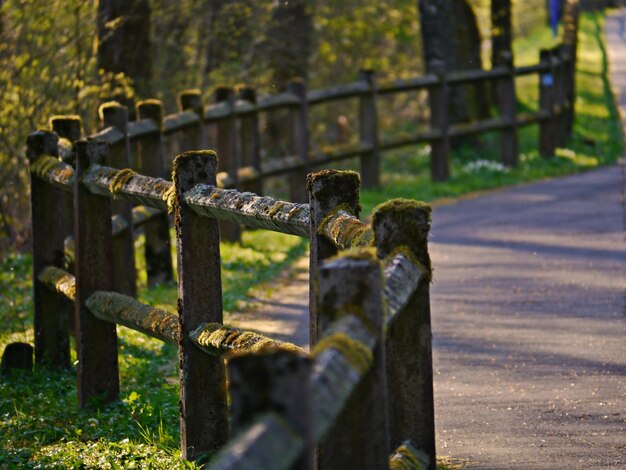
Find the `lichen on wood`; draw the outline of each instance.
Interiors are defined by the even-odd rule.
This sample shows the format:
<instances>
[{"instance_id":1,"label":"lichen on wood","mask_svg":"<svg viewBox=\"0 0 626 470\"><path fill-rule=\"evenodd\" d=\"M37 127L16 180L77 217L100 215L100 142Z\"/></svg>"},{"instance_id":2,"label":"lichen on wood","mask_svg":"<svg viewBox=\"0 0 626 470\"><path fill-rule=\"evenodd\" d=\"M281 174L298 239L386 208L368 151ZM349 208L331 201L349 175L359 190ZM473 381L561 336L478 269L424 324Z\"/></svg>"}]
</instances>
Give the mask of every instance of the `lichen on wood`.
<instances>
[{"instance_id":1,"label":"lichen on wood","mask_svg":"<svg viewBox=\"0 0 626 470\"><path fill-rule=\"evenodd\" d=\"M335 244L339 249L347 249L353 247L363 247L370 246L373 242L373 233L371 228L361 222L350 210L346 204L343 204L338 206L327 216L321 221L318 227L318 234L323 235Z\"/></svg>"},{"instance_id":2,"label":"lichen on wood","mask_svg":"<svg viewBox=\"0 0 626 470\"><path fill-rule=\"evenodd\" d=\"M191 340L202 350L212 355L220 355L227 352L247 352L252 353L259 352L269 349L275 349L302 353L304 351L294 344L272 339L250 331L241 330L223 325L219 323L204 323L190 334Z\"/></svg>"},{"instance_id":3,"label":"lichen on wood","mask_svg":"<svg viewBox=\"0 0 626 470\"><path fill-rule=\"evenodd\" d=\"M97 291L87 299L86 305L95 316L103 320L119 324L141 332L160 340L173 344L178 344L178 316L174 314L142 303L128 296L112 292Z\"/></svg>"},{"instance_id":4,"label":"lichen on wood","mask_svg":"<svg viewBox=\"0 0 626 470\"><path fill-rule=\"evenodd\" d=\"M38 177L66 190L71 190L73 182L74 172L73 168L69 165L60 161L58 158L47 155L41 155L33 160L30 166L30 171Z\"/></svg>"},{"instance_id":5,"label":"lichen on wood","mask_svg":"<svg viewBox=\"0 0 626 470\"><path fill-rule=\"evenodd\" d=\"M114 194L121 199L161 209L167 209L167 204L168 192L173 184L161 178L156 178L138 174L126 169L120 170L96 164L92 164L87 171L82 180L92 193L110 197Z\"/></svg>"},{"instance_id":6,"label":"lichen on wood","mask_svg":"<svg viewBox=\"0 0 626 470\"><path fill-rule=\"evenodd\" d=\"M76 288L75 277L69 273L59 268L50 266L43 268L38 277L38 280L52 290L64 295L64 296L73 301L75 300L76 292Z\"/></svg>"},{"instance_id":7,"label":"lichen on wood","mask_svg":"<svg viewBox=\"0 0 626 470\"><path fill-rule=\"evenodd\" d=\"M372 224L374 235L374 242L380 258L385 258L395 251L399 246L406 246L414 259L430 273L433 271L427 247L427 240L430 229L432 209L430 205L422 202L405 199L394 199L375 207L372 216Z\"/></svg>"},{"instance_id":8,"label":"lichen on wood","mask_svg":"<svg viewBox=\"0 0 626 470\"><path fill-rule=\"evenodd\" d=\"M427 470L429 467L430 459L426 453L415 448L410 441L405 441L402 445L397 448L389 458L389 470Z\"/></svg>"},{"instance_id":9,"label":"lichen on wood","mask_svg":"<svg viewBox=\"0 0 626 470\"><path fill-rule=\"evenodd\" d=\"M361 374L364 374L371 366L373 359L372 351L365 345L359 341L351 338L347 334L338 332L324 337L316 344L312 351L312 355L318 355L320 352L331 348L336 350L348 361L351 366Z\"/></svg>"},{"instance_id":10,"label":"lichen on wood","mask_svg":"<svg viewBox=\"0 0 626 470\"><path fill-rule=\"evenodd\" d=\"M109 183L109 189L112 195L114 195L122 191L127 183L137 174L134 170L127 168L118 170Z\"/></svg>"},{"instance_id":11,"label":"lichen on wood","mask_svg":"<svg viewBox=\"0 0 626 470\"><path fill-rule=\"evenodd\" d=\"M241 192L230 189L222 189L209 185L198 185L191 190L186 192L182 197L188 206L198 214L205 217L213 217L218 219L232 222L253 228L260 228L305 237L309 237L309 215L308 204L300 204L281 201L268 196L260 196L247 192Z\"/></svg>"}]
</instances>

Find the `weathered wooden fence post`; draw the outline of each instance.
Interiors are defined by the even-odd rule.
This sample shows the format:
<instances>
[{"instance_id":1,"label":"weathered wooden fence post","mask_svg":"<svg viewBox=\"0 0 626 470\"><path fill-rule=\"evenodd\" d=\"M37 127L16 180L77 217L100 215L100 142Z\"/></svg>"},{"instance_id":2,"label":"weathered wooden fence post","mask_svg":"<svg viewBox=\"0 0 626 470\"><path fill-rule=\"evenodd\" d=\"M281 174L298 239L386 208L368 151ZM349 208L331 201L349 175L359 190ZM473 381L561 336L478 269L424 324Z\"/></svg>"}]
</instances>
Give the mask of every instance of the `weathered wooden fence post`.
<instances>
[{"instance_id":1,"label":"weathered wooden fence post","mask_svg":"<svg viewBox=\"0 0 626 470\"><path fill-rule=\"evenodd\" d=\"M183 193L202 183L216 185L217 158L212 151L191 151L178 156L174 162L173 174L176 191L175 213L177 244L178 271L179 347L180 381L181 439L182 458L194 460L204 452L217 450L224 445L228 437L224 363L221 357L211 357L192 344L189 334L205 322L223 323L220 265L219 230L217 220L199 216L182 201Z\"/></svg>"},{"instance_id":2,"label":"weathered wooden fence post","mask_svg":"<svg viewBox=\"0 0 626 470\"><path fill-rule=\"evenodd\" d=\"M111 205L113 214L121 216L127 223L127 228L113 238L113 290L120 293L134 297L137 295L134 244L134 234L132 222L132 203L121 201L113 201ZM111 102L102 104L99 111L104 128L109 127L114 127L125 135L121 143L111 147L108 164L113 168L122 169L131 168L130 143L128 136L128 109L116 102Z\"/></svg>"},{"instance_id":3,"label":"weathered wooden fence post","mask_svg":"<svg viewBox=\"0 0 626 470\"><path fill-rule=\"evenodd\" d=\"M91 163L104 164L109 150L108 143L82 139L75 144L76 154L76 166L74 188L75 216L75 267L76 289L75 305L76 319L76 344L78 360L77 372L78 380L78 403L81 408L113 402L119 398L119 384L116 325L96 318L85 305L86 300L96 291L112 291L112 244L111 203L109 198L95 195L81 182Z\"/></svg>"},{"instance_id":4,"label":"weathered wooden fence post","mask_svg":"<svg viewBox=\"0 0 626 470\"><path fill-rule=\"evenodd\" d=\"M316 281L317 273L322 261L338 253L334 245L318 232L318 228L321 222L334 211L341 208L358 218L360 209L359 196L360 178L356 172L346 171L324 170L319 172L308 175L306 185L309 194L310 214L311 225L310 229L309 300L310 307L309 330L309 341L311 346L317 342L319 333L318 305L319 291Z\"/></svg>"},{"instance_id":5,"label":"weathered wooden fence post","mask_svg":"<svg viewBox=\"0 0 626 470\"><path fill-rule=\"evenodd\" d=\"M429 286L431 275L431 265L427 245L431 211L430 207L422 203L400 200L387 203L379 208L373 215L372 225L378 258L384 259L400 251L404 251L409 259L416 261L422 273L421 282L402 310L387 324L386 355L390 416L391 447L395 448L408 438L430 457L430 469L435 469L435 435L432 358L432 341L429 294Z\"/></svg>"},{"instance_id":6,"label":"weathered wooden fence post","mask_svg":"<svg viewBox=\"0 0 626 470\"><path fill-rule=\"evenodd\" d=\"M253 106L255 110L241 115L239 122L241 161L242 166L249 165L259 173L261 172L261 149L258 112L256 109L256 93L254 89L248 86L241 86L238 91L238 99L243 102ZM250 182L241 183L241 191L249 191L259 195L263 195L263 178L260 177Z\"/></svg>"},{"instance_id":7,"label":"weathered wooden fence post","mask_svg":"<svg viewBox=\"0 0 626 470\"><path fill-rule=\"evenodd\" d=\"M518 163L518 141L516 111L515 76L515 72L512 55L509 51L502 52L502 65L507 68L507 73L506 77L500 79L498 85L499 105L501 118L506 126L501 130L501 160L503 164L509 167L516 167Z\"/></svg>"},{"instance_id":8,"label":"weathered wooden fence post","mask_svg":"<svg viewBox=\"0 0 626 470\"><path fill-rule=\"evenodd\" d=\"M50 118L50 128L61 138L67 139L72 145L66 158L65 162L71 165L75 168L75 154L72 144L81 138L81 118L78 116L54 116ZM64 235L65 239L73 235L74 229L74 210L73 193L60 191L59 195L62 207L62 224L64 228ZM65 299L63 308L68 319L68 328L74 330L75 323L74 312L74 304ZM74 273L74 260L66 256L65 263L65 267L69 273Z\"/></svg>"},{"instance_id":9,"label":"weathered wooden fence post","mask_svg":"<svg viewBox=\"0 0 626 470\"><path fill-rule=\"evenodd\" d=\"M63 205L60 196L60 190L41 180L37 175L37 169L32 167L39 157L58 159L58 137L55 133L47 131L39 131L29 135L27 142L27 152L31 168L30 176L31 190L33 262L33 293L34 315L35 359L37 364L48 362L56 366L70 368L70 359L67 312L63 300L39 281L38 275L45 266L52 265L60 268L64 268L64 251L65 227L59 224L59 220L63 220Z\"/></svg>"},{"instance_id":10,"label":"weathered wooden fence post","mask_svg":"<svg viewBox=\"0 0 626 470\"><path fill-rule=\"evenodd\" d=\"M438 84L429 88L430 125L432 130L438 132L438 137L431 142L431 154L430 159L431 177L433 181L443 181L448 179L450 175L449 161L450 147L448 132L449 121L448 114L449 92L446 75L446 65L443 61L431 61L428 68L429 72L435 74L439 81Z\"/></svg>"},{"instance_id":11,"label":"weathered wooden fence post","mask_svg":"<svg viewBox=\"0 0 626 470\"><path fill-rule=\"evenodd\" d=\"M380 186L380 157L376 100L377 99L375 71L371 70L361 70L357 78L368 85L369 89L368 93L359 97L359 119L360 141L371 145L371 150L360 157L360 172L364 189L372 189Z\"/></svg>"},{"instance_id":12,"label":"weathered wooden fence post","mask_svg":"<svg viewBox=\"0 0 626 470\"><path fill-rule=\"evenodd\" d=\"M232 182L231 186L236 189L240 188L238 179L240 164L239 160L237 132L237 125L235 112L235 99L234 90L229 87L222 86L215 89L215 99L217 103L224 103L228 108L228 115L217 122L217 152L219 156L219 170L227 172ZM233 242L239 242L241 239L241 227L236 224L228 222L220 222L221 238Z\"/></svg>"},{"instance_id":13,"label":"weathered wooden fence post","mask_svg":"<svg viewBox=\"0 0 626 470\"><path fill-rule=\"evenodd\" d=\"M311 456L312 416L310 406L309 380L311 368L311 359L302 353L274 350L267 350L256 354L234 355L228 361L231 420L231 434L235 435L244 429L263 413L275 413L285 420L296 433L306 443L304 452L293 468L310 470L312 462ZM281 468L280 461L285 456L273 454L270 461L264 463L268 466L258 468Z\"/></svg>"},{"instance_id":14,"label":"weathered wooden fence post","mask_svg":"<svg viewBox=\"0 0 626 470\"><path fill-rule=\"evenodd\" d=\"M554 155L556 145L556 141L554 133L554 70L552 64L552 59L550 51L544 48L540 52L540 64L550 66L549 70L541 73L539 79L539 109L547 115L540 121L539 144L540 155L544 157L550 157Z\"/></svg>"},{"instance_id":15,"label":"weathered wooden fence post","mask_svg":"<svg viewBox=\"0 0 626 470\"><path fill-rule=\"evenodd\" d=\"M376 336L377 343L374 349L372 366L365 374L345 405L337 419L327 432L320 445L318 456L318 466L320 470L352 468L365 470L369 469L374 470L386 468L390 450L384 330L384 313L382 301L382 275L380 263L373 254L367 259L365 250L355 260L348 256L332 260L321 267L318 273L320 296L319 310L322 338L330 325L335 321L346 315L354 315Z\"/></svg>"},{"instance_id":16,"label":"weathered wooden fence post","mask_svg":"<svg viewBox=\"0 0 626 470\"><path fill-rule=\"evenodd\" d=\"M566 137L571 137L574 119L575 96L574 83L575 72L576 65L572 46L568 44L563 44L562 46L563 54L565 58L565 76L564 80L565 92L565 99L568 106L566 111L565 124Z\"/></svg>"},{"instance_id":17,"label":"weathered wooden fence post","mask_svg":"<svg viewBox=\"0 0 626 470\"><path fill-rule=\"evenodd\" d=\"M567 88L567 95L570 106L567 119L567 134L571 135L574 121L576 100L575 80L577 59L578 39L578 27L580 7L579 0L567 0L564 11L564 27L565 31L564 38L564 43L568 48L571 62L568 68L566 90Z\"/></svg>"},{"instance_id":18,"label":"weathered wooden fence post","mask_svg":"<svg viewBox=\"0 0 626 470\"><path fill-rule=\"evenodd\" d=\"M173 280L173 274L169 228L169 218L166 212L154 217L144 225L145 241L145 253L148 285L152 286ZM162 102L156 100L147 100L137 103L136 110L138 119L151 119L158 127L158 133L143 137L138 143L139 171L143 175L166 178L163 137L163 118L164 114Z\"/></svg>"},{"instance_id":19,"label":"weathered wooden fence post","mask_svg":"<svg viewBox=\"0 0 626 470\"><path fill-rule=\"evenodd\" d=\"M199 150L206 148L206 140L203 123L204 109L201 90L196 89L190 89L179 92L178 99L179 111L193 111L199 118L197 125L190 126L185 129L179 141L179 147L180 151Z\"/></svg>"},{"instance_id":20,"label":"weathered wooden fence post","mask_svg":"<svg viewBox=\"0 0 626 470\"><path fill-rule=\"evenodd\" d=\"M289 109L291 138L290 139L290 153L298 157L302 166L297 168L289 174L289 178L290 198L292 202L306 202L308 195L307 195L305 183L307 174L309 170L309 154L308 110L306 82L302 79L298 79L290 82L288 85L287 91L297 96L301 100L299 104Z\"/></svg>"},{"instance_id":21,"label":"weathered wooden fence post","mask_svg":"<svg viewBox=\"0 0 626 470\"><path fill-rule=\"evenodd\" d=\"M564 146L567 138L567 110L565 109L566 97L566 59L563 53L563 49L560 45L553 49L553 54L556 65L555 70L555 90L556 96L555 100L557 105L556 126L556 144L559 148Z\"/></svg>"}]
</instances>

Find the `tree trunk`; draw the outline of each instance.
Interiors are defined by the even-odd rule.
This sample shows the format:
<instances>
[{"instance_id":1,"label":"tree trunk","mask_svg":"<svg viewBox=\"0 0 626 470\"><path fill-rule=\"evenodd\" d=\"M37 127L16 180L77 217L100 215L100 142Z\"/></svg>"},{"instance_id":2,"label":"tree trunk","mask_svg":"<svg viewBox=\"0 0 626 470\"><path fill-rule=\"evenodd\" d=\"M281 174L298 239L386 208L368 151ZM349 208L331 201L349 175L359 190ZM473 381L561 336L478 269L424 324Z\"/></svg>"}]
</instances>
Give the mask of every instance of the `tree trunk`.
<instances>
[{"instance_id":1,"label":"tree trunk","mask_svg":"<svg viewBox=\"0 0 626 470\"><path fill-rule=\"evenodd\" d=\"M274 6L270 25L267 32L267 41L265 49L267 56L268 65L272 73L273 85L277 91L284 91L289 81L299 77L306 80L308 73L308 61L312 47L313 24L312 20L313 12L313 4L308 0L278 0Z\"/></svg>"},{"instance_id":2,"label":"tree trunk","mask_svg":"<svg viewBox=\"0 0 626 470\"><path fill-rule=\"evenodd\" d=\"M150 27L151 21L151 8L148 0L99 0L97 17L98 25L98 41L97 56L98 68L106 72L121 73L133 80L134 89L139 96L145 98L152 96L152 56ZM116 98L129 104L126 96L111 97Z\"/></svg>"},{"instance_id":3,"label":"tree trunk","mask_svg":"<svg viewBox=\"0 0 626 470\"><path fill-rule=\"evenodd\" d=\"M511 15L511 0L491 0L491 13L492 35L492 66L494 67L502 64L502 52L508 51L512 53L512 38Z\"/></svg>"},{"instance_id":4,"label":"tree trunk","mask_svg":"<svg viewBox=\"0 0 626 470\"><path fill-rule=\"evenodd\" d=\"M445 62L449 72L454 71L483 68L480 53L480 35L475 15L467 0L419 0L424 56L426 70L430 71L429 65L432 61L437 60ZM467 122L485 118L489 116L489 108L488 95L484 84L478 84L450 87L449 114L451 123Z\"/></svg>"}]
</instances>

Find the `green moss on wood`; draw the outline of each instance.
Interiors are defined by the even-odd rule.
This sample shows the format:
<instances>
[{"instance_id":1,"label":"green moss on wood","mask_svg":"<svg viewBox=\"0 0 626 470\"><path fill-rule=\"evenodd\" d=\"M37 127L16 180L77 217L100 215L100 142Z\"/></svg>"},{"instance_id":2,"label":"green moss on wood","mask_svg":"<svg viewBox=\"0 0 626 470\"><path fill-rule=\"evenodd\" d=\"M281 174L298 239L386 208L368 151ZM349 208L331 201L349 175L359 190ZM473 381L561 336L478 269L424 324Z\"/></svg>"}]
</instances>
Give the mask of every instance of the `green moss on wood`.
<instances>
[{"instance_id":1,"label":"green moss on wood","mask_svg":"<svg viewBox=\"0 0 626 470\"><path fill-rule=\"evenodd\" d=\"M178 336L178 316L166 311L151 307L132 298L118 293L101 291L95 293L87 299L86 306L99 318L126 326L167 342L176 343Z\"/></svg>"},{"instance_id":2,"label":"green moss on wood","mask_svg":"<svg viewBox=\"0 0 626 470\"><path fill-rule=\"evenodd\" d=\"M432 276L432 268L427 246L427 240L430 229L432 209L429 204L417 201L405 199L394 199L375 207L372 216L372 224L374 235L374 242L380 258L385 258L396 251L400 246L406 246L407 250L403 252L428 274L429 280Z\"/></svg>"},{"instance_id":3,"label":"green moss on wood","mask_svg":"<svg viewBox=\"0 0 626 470\"><path fill-rule=\"evenodd\" d=\"M63 270L52 266L48 266L43 269L38 276L38 280L49 288L64 295L71 300L75 300L76 292L75 277Z\"/></svg>"},{"instance_id":4,"label":"green moss on wood","mask_svg":"<svg viewBox=\"0 0 626 470\"><path fill-rule=\"evenodd\" d=\"M121 191L124 187L137 173L133 169L125 168L127 169L122 169L116 172L109 184L109 189L112 194L115 194Z\"/></svg>"},{"instance_id":5,"label":"green moss on wood","mask_svg":"<svg viewBox=\"0 0 626 470\"><path fill-rule=\"evenodd\" d=\"M318 234L325 235L340 248L344 249L354 247L366 247L372 245L374 237L371 228L363 224L356 216L347 204L341 204L332 210L320 223L317 230Z\"/></svg>"},{"instance_id":6,"label":"green moss on wood","mask_svg":"<svg viewBox=\"0 0 626 470\"><path fill-rule=\"evenodd\" d=\"M340 353L352 367L362 375L368 371L373 361L373 353L366 345L359 341L351 338L346 333L334 333L323 338L315 345L312 351L312 355L317 355L328 349L333 349Z\"/></svg>"},{"instance_id":7,"label":"green moss on wood","mask_svg":"<svg viewBox=\"0 0 626 470\"><path fill-rule=\"evenodd\" d=\"M218 323L206 323L191 333L191 337L194 342L204 350L216 355L231 351L256 353L265 351L269 349L288 351L303 353L304 351L295 344L278 341L253 332L241 330L223 325Z\"/></svg>"},{"instance_id":8,"label":"green moss on wood","mask_svg":"<svg viewBox=\"0 0 626 470\"><path fill-rule=\"evenodd\" d=\"M389 459L389 470L427 470L429 461L428 457L425 453L415 449L411 443L407 441L395 450Z\"/></svg>"},{"instance_id":9,"label":"green moss on wood","mask_svg":"<svg viewBox=\"0 0 626 470\"><path fill-rule=\"evenodd\" d=\"M320 179L324 178L324 188L318 188L317 196L323 196L329 193L333 195L340 191L346 182L346 181L350 181L350 186L358 188L360 187L360 177L358 173L353 171L327 170L323 170L318 172L309 174L307 176L306 183L307 189L309 192L313 191L315 182Z\"/></svg>"},{"instance_id":10,"label":"green moss on wood","mask_svg":"<svg viewBox=\"0 0 626 470\"><path fill-rule=\"evenodd\" d=\"M60 162L57 158L51 156L45 155L41 155L30 164L30 171L34 174L40 178L45 179L50 171Z\"/></svg>"},{"instance_id":11,"label":"green moss on wood","mask_svg":"<svg viewBox=\"0 0 626 470\"><path fill-rule=\"evenodd\" d=\"M268 214L271 217L275 216L286 204L285 202L281 201L276 201L273 206L269 209Z\"/></svg>"}]
</instances>

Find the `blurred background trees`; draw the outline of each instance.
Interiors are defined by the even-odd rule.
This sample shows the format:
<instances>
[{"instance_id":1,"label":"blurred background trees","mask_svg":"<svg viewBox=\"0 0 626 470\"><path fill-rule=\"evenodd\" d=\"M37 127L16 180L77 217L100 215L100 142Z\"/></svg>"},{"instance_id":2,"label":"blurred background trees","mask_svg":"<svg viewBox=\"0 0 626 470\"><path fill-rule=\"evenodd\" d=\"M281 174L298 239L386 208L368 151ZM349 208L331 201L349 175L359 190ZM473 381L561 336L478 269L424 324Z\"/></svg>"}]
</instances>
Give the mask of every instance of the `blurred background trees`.
<instances>
[{"instance_id":1,"label":"blurred background trees","mask_svg":"<svg viewBox=\"0 0 626 470\"><path fill-rule=\"evenodd\" d=\"M214 85L250 83L262 94L284 89L286 81L297 76L307 77L309 89L353 81L360 68L376 69L383 80L414 76L424 71L424 50L418 4L429 3L448 8L451 13L443 19L438 33L450 38L451 53L445 57L451 68L490 67L492 35L498 45L501 31L506 32L506 16L492 15L492 3L488 0L277 0L272 1L230 0L0 0L0 171L0 254L10 246L19 249L28 243L28 175L24 149L25 137L34 129L45 127L52 114L79 114L88 133L97 127L96 112L99 102L113 98L130 103L140 98L155 97L163 100L169 113L174 110L176 94L184 88L198 87L210 96ZM513 37L529 33L532 28L546 23L546 0L513 0L509 5ZM488 108L479 102L464 111L466 117ZM506 9L509 2L494 0L493 4ZM505 19L492 28L491 17ZM474 90L477 99L488 95Z\"/></svg>"}]
</instances>

